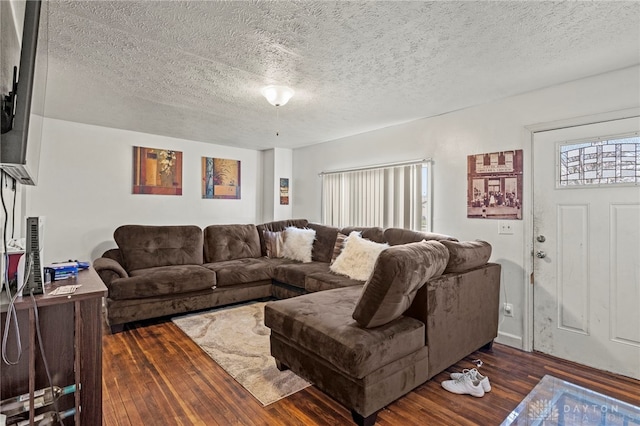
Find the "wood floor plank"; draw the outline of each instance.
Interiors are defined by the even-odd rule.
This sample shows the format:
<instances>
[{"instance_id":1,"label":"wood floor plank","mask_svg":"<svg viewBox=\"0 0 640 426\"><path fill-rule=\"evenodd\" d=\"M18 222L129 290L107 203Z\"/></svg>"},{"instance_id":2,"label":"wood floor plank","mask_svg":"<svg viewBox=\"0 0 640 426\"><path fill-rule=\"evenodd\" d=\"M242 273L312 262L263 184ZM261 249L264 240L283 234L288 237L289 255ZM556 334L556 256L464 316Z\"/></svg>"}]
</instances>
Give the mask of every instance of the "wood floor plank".
<instances>
[{"instance_id":1,"label":"wood floor plank","mask_svg":"<svg viewBox=\"0 0 640 426\"><path fill-rule=\"evenodd\" d=\"M167 318L136 323L117 334L111 335L106 326L103 341L103 424L108 426L169 425L267 425L271 426L352 425L350 412L313 386L264 407ZM406 396L388 406L379 413L377 425L498 425L535 386L546 373L635 405L640 405L640 382L538 353L529 353L495 343L491 351L478 351L441 373ZM482 373L490 377L492 391L481 398L451 394L440 387L440 382L448 379L451 372L473 367L472 359L483 359Z\"/></svg>"}]
</instances>

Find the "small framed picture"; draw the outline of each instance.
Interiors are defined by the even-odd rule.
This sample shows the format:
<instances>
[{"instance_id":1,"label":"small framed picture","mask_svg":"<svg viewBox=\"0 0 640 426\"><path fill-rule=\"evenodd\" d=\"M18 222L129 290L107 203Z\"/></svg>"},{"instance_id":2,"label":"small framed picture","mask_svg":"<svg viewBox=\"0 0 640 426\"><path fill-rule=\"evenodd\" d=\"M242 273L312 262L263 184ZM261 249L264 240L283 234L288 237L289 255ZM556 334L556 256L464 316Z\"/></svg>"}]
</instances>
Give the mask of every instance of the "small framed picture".
<instances>
[{"instance_id":1,"label":"small framed picture","mask_svg":"<svg viewBox=\"0 0 640 426\"><path fill-rule=\"evenodd\" d=\"M289 205L289 178L280 178L280 204L283 205Z\"/></svg>"}]
</instances>

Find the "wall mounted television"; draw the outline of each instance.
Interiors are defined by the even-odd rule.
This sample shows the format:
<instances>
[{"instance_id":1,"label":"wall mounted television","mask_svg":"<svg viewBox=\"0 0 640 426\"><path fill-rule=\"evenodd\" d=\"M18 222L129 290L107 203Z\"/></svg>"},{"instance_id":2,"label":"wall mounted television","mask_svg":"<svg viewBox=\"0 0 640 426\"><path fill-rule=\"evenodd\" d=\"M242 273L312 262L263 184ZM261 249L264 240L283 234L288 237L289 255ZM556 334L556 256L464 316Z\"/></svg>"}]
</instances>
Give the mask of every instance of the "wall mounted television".
<instances>
[{"instance_id":1,"label":"wall mounted television","mask_svg":"<svg viewBox=\"0 0 640 426\"><path fill-rule=\"evenodd\" d=\"M48 61L48 1L31 0L23 3L25 8L19 62L16 81L16 71L3 69L3 75L14 74L10 93L3 97L3 113L2 134L0 138L0 168L22 184L33 185L37 184L41 144ZM3 64L2 67L12 67L16 64ZM6 13L2 14L3 26L5 23ZM3 49L12 47L3 45Z\"/></svg>"}]
</instances>

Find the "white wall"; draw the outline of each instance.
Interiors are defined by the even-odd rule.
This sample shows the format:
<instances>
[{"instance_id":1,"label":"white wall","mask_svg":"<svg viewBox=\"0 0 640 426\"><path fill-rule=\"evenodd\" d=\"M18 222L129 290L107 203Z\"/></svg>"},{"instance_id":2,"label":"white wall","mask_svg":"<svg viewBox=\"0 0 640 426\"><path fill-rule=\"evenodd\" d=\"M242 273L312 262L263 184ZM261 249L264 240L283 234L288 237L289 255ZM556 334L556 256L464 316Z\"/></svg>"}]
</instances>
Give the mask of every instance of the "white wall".
<instances>
[{"instance_id":1,"label":"white wall","mask_svg":"<svg viewBox=\"0 0 640 426\"><path fill-rule=\"evenodd\" d=\"M264 150L263 153L262 196L263 205L262 212L262 222L269 222L274 220L274 203L275 201L273 193L273 184L275 177L275 152L274 148L269 150Z\"/></svg>"},{"instance_id":2,"label":"white wall","mask_svg":"<svg viewBox=\"0 0 640 426\"><path fill-rule=\"evenodd\" d=\"M295 194L293 201L293 215L315 221L321 220L321 181L318 173L322 171L421 158L433 158L434 195L433 231L453 235L462 240L481 239L491 242L493 248L492 261L503 264L501 300L515 304L514 318L501 317L499 341L518 347L522 347L524 303L531 259L529 255L530 242L525 240L525 235L532 225L530 134L524 126L624 109L640 107L640 66L622 70L545 89L439 116L295 150L293 154ZM525 162L523 212L524 220L513 222L514 235L498 235L498 220L466 219L466 155L523 148Z\"/></svg>"},{"instance_id":3,"label":"white wall","mask_svg":"<svg viewBox=\"0 0 640 426\"><path fill-rule=\"evenodd\" d=\"M192 224L204 227L210 224L225 223L256 223L261 214L262 203L260 189L262 165L261 152L252 150L223 146L51 119L45 119L43 134L39 181L37 187L25 187L26 199L26 216L46 215L44 262L72 259L94 260L106 250L115 246L112 236L117 226L124 224ZM183 196L132 194L133 145L183 151ZM241 160L241 200L201 199L201 160L202 156Z\"/></svg>"},{"instance_id":4,"label":"white wall","mask_svg":"<svg viewBox=\"0 0 640 426\"><path fill-rule=\"evenodd\" d=\"M290 178L290 186L289 193L291 198L292 155L292 149L276 148L272 149L263 151L263 183L262 187L263 193L263 211L262 222L283 220L292 218L292 204L284 205L280 205L280 178Z\"/></svg>"}]
</instances>

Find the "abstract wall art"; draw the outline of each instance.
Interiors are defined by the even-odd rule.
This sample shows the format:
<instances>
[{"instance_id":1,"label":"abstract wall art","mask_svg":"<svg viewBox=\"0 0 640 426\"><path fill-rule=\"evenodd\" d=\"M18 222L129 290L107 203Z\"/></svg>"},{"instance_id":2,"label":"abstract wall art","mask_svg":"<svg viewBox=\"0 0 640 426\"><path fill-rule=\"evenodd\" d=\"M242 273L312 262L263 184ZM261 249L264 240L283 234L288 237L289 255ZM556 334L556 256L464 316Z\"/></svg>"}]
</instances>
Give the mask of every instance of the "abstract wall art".
<instances>
[{"instance_id":1,"label":"abstract wall art","mask_svg":"<svg viewBox=\"0 0 640 426\"><path fill-rule=\"evenodd\" d=\"M202 157L202 199L241 199L241 162L237 160L205 157Z\"/></svg>"},{"instance_id":2,"label":"abstract wall art","mask_svg":"<svg viewBox=\"0 0 640 426\"><path fill-rule=\"evenodd\" d=\"M179 151L133 146L133 194L179 195L182 195L182 152Z\"/></svg>"}]
</instances>

